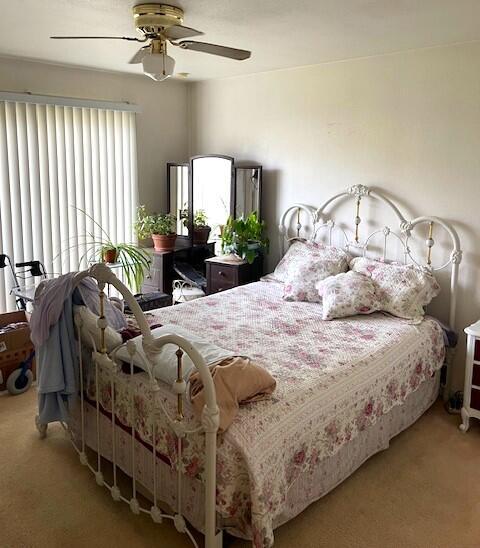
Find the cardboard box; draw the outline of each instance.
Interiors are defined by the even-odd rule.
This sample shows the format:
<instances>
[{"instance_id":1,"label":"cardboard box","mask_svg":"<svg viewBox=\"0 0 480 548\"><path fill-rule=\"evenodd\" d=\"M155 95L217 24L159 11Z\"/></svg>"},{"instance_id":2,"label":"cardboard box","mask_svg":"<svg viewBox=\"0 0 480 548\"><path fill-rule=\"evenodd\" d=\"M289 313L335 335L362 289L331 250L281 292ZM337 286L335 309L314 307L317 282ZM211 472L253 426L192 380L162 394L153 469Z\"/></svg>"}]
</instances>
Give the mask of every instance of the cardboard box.
<instances>
[{"instance_id":1,"label":"cardboard box","mask_svg":"<svg viewBox=\"0 0 480 548\"><path fill-rule=\"evenodd\" d=\"M30 338L30 327L26 327L0 333L0 391L6 390L6 381L11 372L15 370L19 366L22 361L26 360L34 349L33 344ZM0 314L0 329L12 323L28 322L29 318L27 314L23 311L17 311L8 313ZM32 364L32 371L35 376L35 359Z\"/></svg>"}]
</instances>

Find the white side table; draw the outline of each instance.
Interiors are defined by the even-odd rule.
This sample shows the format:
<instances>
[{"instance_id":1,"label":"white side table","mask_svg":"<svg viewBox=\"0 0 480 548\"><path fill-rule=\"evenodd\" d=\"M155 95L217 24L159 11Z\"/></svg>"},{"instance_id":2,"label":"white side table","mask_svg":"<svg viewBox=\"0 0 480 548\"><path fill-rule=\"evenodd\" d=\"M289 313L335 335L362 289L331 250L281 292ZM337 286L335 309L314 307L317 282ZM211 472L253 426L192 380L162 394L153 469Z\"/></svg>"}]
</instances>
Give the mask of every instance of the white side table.
<instances>
[{"instance_id":1,"label":"white side table","mask_svg":"<svg viewBox=\"0 0 480 548\"><path fill-rule=\"evenodd\" d=\"M467 347L463 406L461 410L462 422L459 428L462 432L467 432L469 428L470 417L480 419L480 320L465 329L467 336Z\"/></svg>"}]
</instances>

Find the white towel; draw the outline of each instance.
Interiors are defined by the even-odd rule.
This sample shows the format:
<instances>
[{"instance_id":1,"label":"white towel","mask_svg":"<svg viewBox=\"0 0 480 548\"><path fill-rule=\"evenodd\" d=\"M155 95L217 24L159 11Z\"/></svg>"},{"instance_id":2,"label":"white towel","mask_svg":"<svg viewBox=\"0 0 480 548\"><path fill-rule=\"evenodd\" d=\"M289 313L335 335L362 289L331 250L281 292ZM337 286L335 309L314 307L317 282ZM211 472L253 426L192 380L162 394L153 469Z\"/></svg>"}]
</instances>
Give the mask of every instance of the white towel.
<instances>
[{"instance_id":1,"label":"white towel","mask_svg":"<svg viewBox=\"0 0 480 548\"><path fill-rule=\"evenodd\" d=\"M203 357L207 365L209 365L227 357L232 357L234 353L219 347L212 343L202 339L195 334L179 326L171 324L168 324L152 330L153 337L157 338L168 333L175 333L187 339ZM163 346L161 350L156 357L153 367L153 374L156 379L171 385L174 383L177 377L177 358L175 353L179 347L170 343ZM142 335L131 339L136 345L137 351L134 356L133 363L138 367L145 370L148 363L142 344ZM195 367L191 360L185 352L182 361L182 369L183 377L186 381ZM125 362L130 363L130 357L127 351L126 343L114 352L116 358L120 359Z\"/></svg>"}]
</instances>

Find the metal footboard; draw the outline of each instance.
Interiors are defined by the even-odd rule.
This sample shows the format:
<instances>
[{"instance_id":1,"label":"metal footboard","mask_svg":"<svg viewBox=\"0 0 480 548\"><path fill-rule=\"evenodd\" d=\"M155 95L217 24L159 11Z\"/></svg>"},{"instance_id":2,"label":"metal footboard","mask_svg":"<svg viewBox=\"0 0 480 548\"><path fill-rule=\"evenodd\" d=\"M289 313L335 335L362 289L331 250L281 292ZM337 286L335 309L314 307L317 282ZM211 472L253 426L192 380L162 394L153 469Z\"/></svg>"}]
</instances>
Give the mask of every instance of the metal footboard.
<instances>
[{"instance_id":1,"label":"metal footboard","mask_svg":"<svg viewBox=\"0 0 480 548\"><path fill-rule=\"evenodd\" d=\"M217 529L216 518L216 451L219 416L212 376L203 358L188 340L174 333L154 339L143 313L128 288L103 264L96 264L88 270L77 274L76 283L89 276L97 280L99 289L100 313L97 324L100 334L100 349L96 348L95 341L91 338L92 355L95 395L94 409L96 426L96 462L90 462L87 452L86 431L86 405L85 366L82 354L82 319L80 315L74 315L78 341L79 371L78 385L79 391L79 424L74 432L71 424L64 424L81 463L91 471L97 484L108 489L114 501L126 503L134 514L144 513L149 514L154 522L161 523L164 519L172 520L177 531L186 534L194 546L199 547L184 517L182 505L182 469L183 441L189 435L203 433L205 437L205 453L204 458L205 516L204 527L206 548L222 548L222 532ZM134 389L134 358L141 359L134 342L128 341L126 345L129 356L130 418L129 432L131 445L131 497L124 496L118 483L118 471L116 419L117 413L116 390L117 374L121 367L115 358L115 351L108 355L105 340L107 322L105 316L105 287L109 283L120 292L134 314L142 333L143 350L147 358L143 363L149 379L148 388L156 405L151 415L151 444L153 479L153 499L151 508L142 507L138 499L135 443L137 434L135 420ZM176 506L172 515L164 511L158 506L157 484L157 417L161 414L176 437ZM176 346L177 377L171 389L176 396L176 413L173 417L160 400L153 397L160 387L153 374L154 358L165 344L172 344ZM200 425L192 429L185 420L183 408L187 386L183 376L183 358L186 353L198 371L204 386L206 404L203 411ZM111 414L111 430L110 434L112 478L110 484L105 478L102 468L102 431L100 424L102 411L100 402L99 387L100 369L110 372ZM47 425L40 424L37 417L36 424L41 436L46 437Z\"/></svg>"}]
</instances>

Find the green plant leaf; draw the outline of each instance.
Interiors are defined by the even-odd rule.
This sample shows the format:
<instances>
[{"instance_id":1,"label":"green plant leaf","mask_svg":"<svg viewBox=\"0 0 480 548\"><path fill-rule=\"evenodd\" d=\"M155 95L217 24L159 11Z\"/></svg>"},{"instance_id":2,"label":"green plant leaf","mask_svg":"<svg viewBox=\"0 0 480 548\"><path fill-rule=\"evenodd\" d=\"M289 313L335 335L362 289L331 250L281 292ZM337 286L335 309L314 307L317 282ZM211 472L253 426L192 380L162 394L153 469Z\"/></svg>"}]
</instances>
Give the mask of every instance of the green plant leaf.
<instances>
[{"instance_id":1,"label":"green plant leaf","mask_svg":"<svg viewBox=\"0 0 480 548\"><path fill-rule=\"evenodd\" d=\"M235 253L249 262L253 262L256 256L260 253L268 250L269 244L268 240L263 234L265 230L265 223L259 221L256 212L253 212L245 218L241 217L234 219L230 216L227 221L221 236L222 244L222 251L226 253Z\"/></svg>"}]
</instances>

